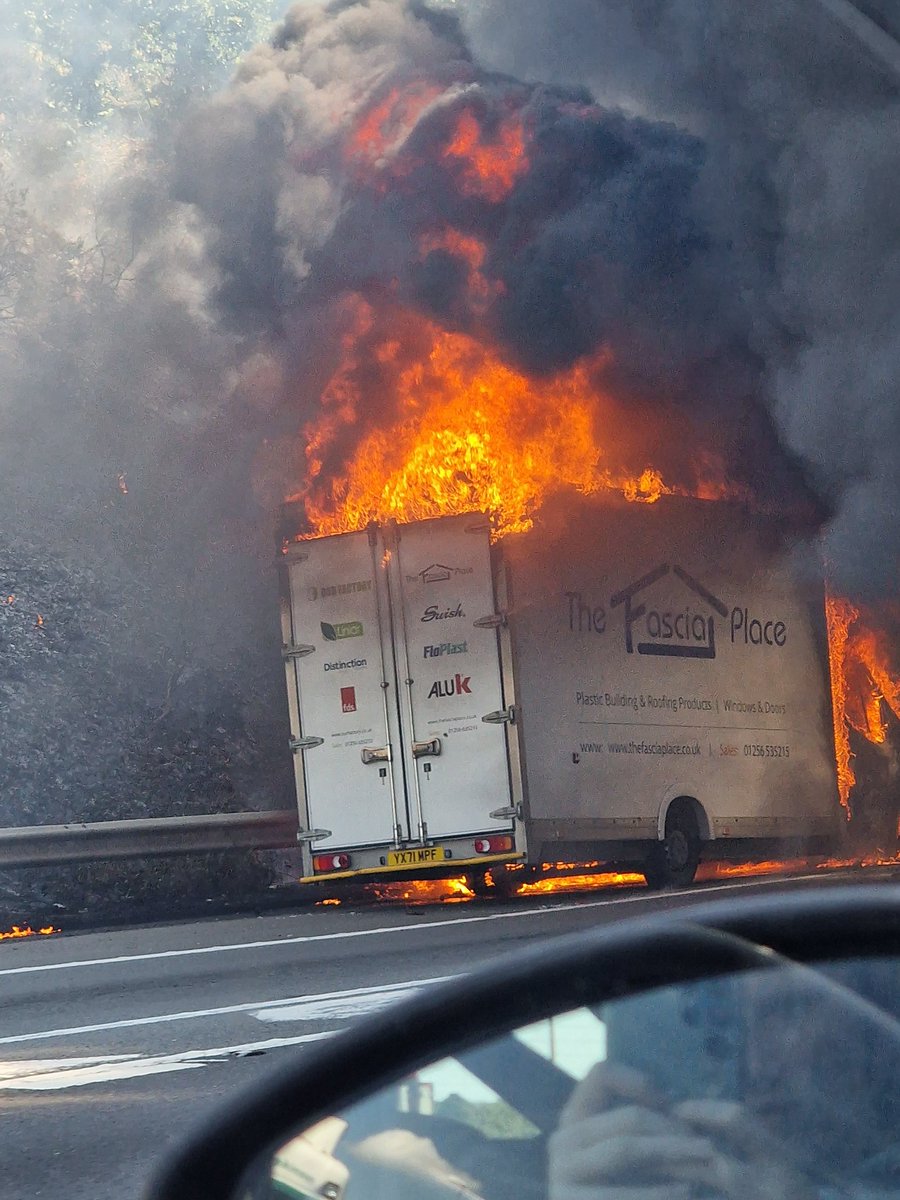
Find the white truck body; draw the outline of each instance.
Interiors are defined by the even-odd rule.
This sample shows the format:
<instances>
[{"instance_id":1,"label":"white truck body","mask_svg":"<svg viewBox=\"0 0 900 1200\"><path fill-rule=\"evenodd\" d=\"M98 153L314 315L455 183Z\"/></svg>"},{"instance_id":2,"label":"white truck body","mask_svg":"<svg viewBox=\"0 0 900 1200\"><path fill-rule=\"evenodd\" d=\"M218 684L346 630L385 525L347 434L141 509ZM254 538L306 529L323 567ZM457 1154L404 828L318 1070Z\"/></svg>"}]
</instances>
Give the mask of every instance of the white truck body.
<instances>
[{"instance_id":1,"label":"white truck body","mask_svg":"<svg viewBox=\"0 0 900 1200\"><path fill-rule=\"evenodd\" d=\"M390 873L458 873L515 861L529 866L566 860L642 863L672 836L673 814L686 812L690 836L721 855L828 841L839 829L822 582L799 577L770 522L736 505L667 497L650 506L605 495L562 497L545 505L531 530L491 545L488 519L475 513L290 543L284 556L282 616L305 878L311 879Z\"/></svg>"}]
</instances>

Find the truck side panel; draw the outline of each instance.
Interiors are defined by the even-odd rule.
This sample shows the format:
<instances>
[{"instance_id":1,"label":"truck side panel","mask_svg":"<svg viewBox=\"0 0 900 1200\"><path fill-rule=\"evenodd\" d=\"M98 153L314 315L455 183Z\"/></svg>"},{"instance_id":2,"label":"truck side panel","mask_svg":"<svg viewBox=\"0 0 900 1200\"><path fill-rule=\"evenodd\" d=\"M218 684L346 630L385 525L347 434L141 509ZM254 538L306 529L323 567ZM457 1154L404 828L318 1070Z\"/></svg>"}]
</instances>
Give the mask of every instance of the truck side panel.
<instances>
[{"instance_id":1,"label":"truck side panel","mask_svg":"<svg viewBox=\"0 0 900 1200\"><path fill-rule=\"evenodd\" d=\"M708 838L791 838L833 834L840 823L827 682L821 581L801 581L777 543L772 525L728 504L666 498L651 506L580 498L548 505L531 532L506 538L501 548L511 588L511 622L527 781L529 841L533 855L546 842L649 839L663 834L666 806L678 796L693 796L704 808L701 834Z\"/></svg>"}]
</instances>

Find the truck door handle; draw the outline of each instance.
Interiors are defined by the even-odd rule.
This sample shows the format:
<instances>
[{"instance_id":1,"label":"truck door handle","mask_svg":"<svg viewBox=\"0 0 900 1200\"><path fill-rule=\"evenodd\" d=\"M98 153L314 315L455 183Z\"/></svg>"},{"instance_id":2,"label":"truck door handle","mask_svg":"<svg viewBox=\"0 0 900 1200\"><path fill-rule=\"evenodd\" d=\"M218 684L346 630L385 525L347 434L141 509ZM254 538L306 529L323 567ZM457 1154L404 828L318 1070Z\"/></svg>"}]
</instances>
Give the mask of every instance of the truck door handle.
<instances>
[{"instance_id":1,"label":"truck door handle","mask_svg":"<svg viewBox=\"0 0 900 1200\"><path fill-rule=\"evenodd\" d=\"M508 708L487 713L481 717L481 722L490 724L514 724L516 719L515 706L509 706Z\"/></svg>"},{"instance_id":2,"label":"truck door handle","mask_svg":"<svg viewBox=\"0 0 900 1200\"><path fill-rule=\"evenodd\" d=\"M293 738L289 742L289 748L294 752L302 752L319 746L324 744L324 739L320 737L312 736Z\"/></svg>"},{"instance_id":3,"label":"truck door handle","mask_svg":"<svg viewBox=\"0 0 900 1200\"><path fill-rule=\"evenodd\" d=\"M303 644L286 644L282 646L282 657L286 661L305 657L315 652L317 648L313 645Z\"/></svg>"},{"instance_id":4,"label":"truck door handle","mask_svg":"<svg viewBox=\"0 0 900 1200\"><path fill-rule=\"evenodd\" d=\"M363 764L367 765L375 763L386 762L391 761L391 755L390 746L380 747L381 748L367 747L362 748L361 753L361 757Z\"/></svg>"},{"instance_id":5,"label":"truck door handle","mask_svg":"<svg viewBox=\"0 0 900 1200\"><path fill-rule=\"evenodd\" d=\"M428 756L439 756L442 751L442 743L440 738L435 738L428 741L413 742L412 747L413 756L416 758Z\"/></svg>"},{"instance_id":6,"label":"truck door handle","mask_svg":"<svg viewBox=\"0 0 900 1200\"><path fill-rule=\"evenodd\" d=\"M493 613L477 619L473 621L473 626L477 628L489 628L496 629L502 627L506 627L507 621L507 615L504 611L499 613Z\"/></svg>"}]
</instances>

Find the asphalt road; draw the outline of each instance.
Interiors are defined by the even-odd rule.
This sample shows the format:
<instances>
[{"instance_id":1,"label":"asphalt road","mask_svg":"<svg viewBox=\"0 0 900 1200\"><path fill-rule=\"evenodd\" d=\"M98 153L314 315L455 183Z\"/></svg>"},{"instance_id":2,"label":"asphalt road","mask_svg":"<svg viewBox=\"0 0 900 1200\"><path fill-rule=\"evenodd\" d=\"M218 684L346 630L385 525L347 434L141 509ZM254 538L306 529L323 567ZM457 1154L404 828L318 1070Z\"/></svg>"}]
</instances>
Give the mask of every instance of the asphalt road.
<instances>
[{"instance_id":1,"label":"asphalt road","mask_svg":"<svg viewBox=\"0 0 900 1200\"><path fill-rule=\"evenodd\" d=\"M524 944L651 910L695 903L698 899L783 887L822 886L822 877L792 881L744 880L662 895L636 890L502 905L476 902L429 907L325 908L253 918L233 918L5 943L0 948L0 1103L2 1114L0 1193L3 1198L62 1197L72 1200L132 1200L139 1196L155 1161L217 1103L294 1054L348 1026L350 1022L433 981L466 972Z\"/></svg>"}]
</instances>

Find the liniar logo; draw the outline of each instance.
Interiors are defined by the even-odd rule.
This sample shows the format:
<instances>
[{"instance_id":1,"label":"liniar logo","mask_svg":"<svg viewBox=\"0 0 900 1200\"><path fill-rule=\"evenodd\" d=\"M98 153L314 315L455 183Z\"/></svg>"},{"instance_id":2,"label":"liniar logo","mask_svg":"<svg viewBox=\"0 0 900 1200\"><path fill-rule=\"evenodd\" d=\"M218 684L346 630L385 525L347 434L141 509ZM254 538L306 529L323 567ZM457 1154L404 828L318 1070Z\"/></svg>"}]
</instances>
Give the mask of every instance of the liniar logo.
<instances>
[{"instance_id":1,"label":"liniar logo","mask_svg":"<svg viewBox=\"0 0 900 1200\"><path fill-rule=\"evenodd\" d=\"M714 613L726 619L729 614L728 606L710 592L687 572L677 565L662 564L611 597L610 604L614 608L624 604L625 642L627 653L632 654L636 648L638 654L705 659L714 659L716 655ZM650 602L636 602L637 595L672 573L711 611L700 611L695 600L678 607L654 608L648 606ZM634 643L634 631L648 639Z\"/></svg>"},{"instance_id":2,"label":"liniar logo","mask_svg":"<svg viewBox=\"0 0 900 1200\"><path fill-rule=\"evenodd\" d=\"M350 621L332 624L320 621L320 627L323 637L328 641L334 641L363 636L363 624L358 621Z\"/></svg>"},{"instance_id":3,"label":"liniar logo","mask_svg":"<svg viewBox=\"0 0 900 1200\"><path fill-rule=\"evenodd\" d=\"M470 685L471 677L458 674L448 679L435 681L428 692L428 698L446 698L457 695L470 694L472 690Z\"/></svg>"}]
</instances>

